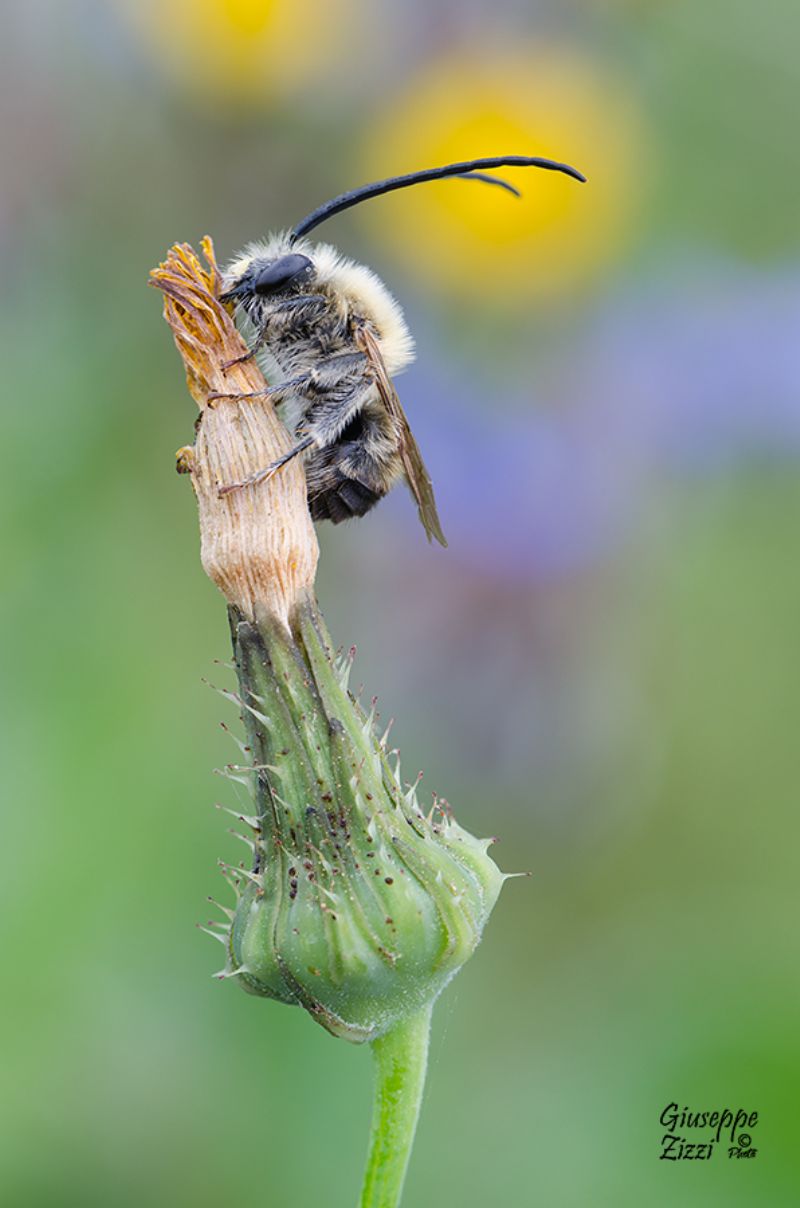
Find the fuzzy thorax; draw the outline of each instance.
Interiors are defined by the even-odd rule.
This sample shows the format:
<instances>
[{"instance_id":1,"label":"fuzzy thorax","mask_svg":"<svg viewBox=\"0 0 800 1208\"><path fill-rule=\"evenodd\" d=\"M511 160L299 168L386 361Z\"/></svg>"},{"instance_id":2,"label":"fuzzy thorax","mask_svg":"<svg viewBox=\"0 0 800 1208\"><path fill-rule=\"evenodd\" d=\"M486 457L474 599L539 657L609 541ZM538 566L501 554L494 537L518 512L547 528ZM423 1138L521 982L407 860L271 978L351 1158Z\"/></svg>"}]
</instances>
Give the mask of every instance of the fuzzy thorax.
<instances>
[{"instance_id":1,"label":"fuzzy thorax","mask_svg":"<svg viewBox=\"0 0 800 1208\"><path fill-rule=\"evenodd\" d=\"M313 587L319 548L307 507L305 474L298 458L269 480L220 496L219 487L246 479L290 450L290 437L268 398L230 398L209 402L209 395L239 391L244 394L265 389L263 375L252 360L225 369L225 364L248 352L226 309L219 303L220 280L210 239L202 244L210 268L205 269L188 245L175 245L150 279L164 294L165 313L187 370L187 384L200 409L195 448L180 451L179 469L190 474L198 504L203 568L229 601L246 619L273 616L287 629L291 615Z\"/></svg>"},{"instance_id":2,"label":"fuzzy thorax","mask_svg":"<svg viewBox=\"0 0 800 1208\"><path fill-rule=\"evenodd\" d=\"M253 830L252 866L226 869L238 899L229 925L214 933L226 946L226 964L219 977L234 977L248 992L303 1007L329 1032L357 1043L373 1040L429 1007L476 948L505 878L487 852L492 840L475 838L457 824L447 804L438 802L426 817L417 799L416 785L404 785L376 724L375 701L368 715L346 689L352 656L334 662L324 621L311 600L294 615L291 635L262 623L256 628L232 613L230 619L246 735L255 808L255 816L236 815Z\"/></svg>"},{"instance_id":3,"label":"fuzzy thorax","mask_svg":"<svg viewBox=\"0 0 800 1208\"><path fill-rule=\"evenodd\" d=\"M324 294L343 316L357 315L370 323L376 335L387 371L393 376L401 372L411 364L414 358L414 342L399 304L381 280L371 269L341 255L332 245L301 240L291 243L289 232L283 232L249 244L224 273L224 288L231 288L255 261L268 263L290 252L299 253L309 258L314 266L314 291Z\"/></svg>"}]
</instances>

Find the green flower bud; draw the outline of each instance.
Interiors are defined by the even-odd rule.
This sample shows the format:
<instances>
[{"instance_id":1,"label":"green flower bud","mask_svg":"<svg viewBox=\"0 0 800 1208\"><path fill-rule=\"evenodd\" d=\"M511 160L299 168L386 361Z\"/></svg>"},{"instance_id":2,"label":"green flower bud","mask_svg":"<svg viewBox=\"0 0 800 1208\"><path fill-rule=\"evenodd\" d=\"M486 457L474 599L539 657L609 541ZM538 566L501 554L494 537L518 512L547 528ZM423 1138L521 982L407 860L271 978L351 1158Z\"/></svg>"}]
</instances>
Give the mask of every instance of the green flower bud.
<instances>
[{"instance_id":1,"label":"green flower bud","mask_svg":"<svg viewBox=\"0 0 800 1208\"><path fill-rule=\"evenodd\" d=\"M311 596L294 613L290 631L276 621L253 623L231 608L231 623L256 803L253 869L232 878L240 882L238 902L228 935L226 976L235 975L247 991L302 1006L330 1032L357 1042L373 1039L434 1000L474 950L505 878L486 852L491 840L478 840L462 829L442 802L425 817L417 804L416 787L404 788L374 725L374 712L367 716L345 688L351 658L332 662L326 630Z\"/></svg>"}]
</instances>

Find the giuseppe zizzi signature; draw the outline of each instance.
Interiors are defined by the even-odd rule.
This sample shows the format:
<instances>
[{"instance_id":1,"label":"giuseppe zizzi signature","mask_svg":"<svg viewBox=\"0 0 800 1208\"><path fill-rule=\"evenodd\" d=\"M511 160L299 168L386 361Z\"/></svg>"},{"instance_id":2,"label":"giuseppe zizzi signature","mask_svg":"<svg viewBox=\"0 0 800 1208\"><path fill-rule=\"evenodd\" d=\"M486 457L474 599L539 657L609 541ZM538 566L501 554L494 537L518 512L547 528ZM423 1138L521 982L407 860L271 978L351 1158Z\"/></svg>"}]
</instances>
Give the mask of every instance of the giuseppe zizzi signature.
<instances>
[{"instance_id":1,"label":"giuseppe zizzi signature","mask_svg":"<svg viewBox=\"0 0 800 1208\"><path fill-rule=\"evenodd\" d=\"M674 1102L667 1105L658 1119L665 1130L662 1136L660 1159L669 1161L688 1160L710 1160L718 1146L730 1158L754 1158L758 1151L753 1145L752 1131L758 1123L758 1112L727 1108L710 1111L695 1111L687 1106L681 1108Z\"/></svg>"}]
</instances>

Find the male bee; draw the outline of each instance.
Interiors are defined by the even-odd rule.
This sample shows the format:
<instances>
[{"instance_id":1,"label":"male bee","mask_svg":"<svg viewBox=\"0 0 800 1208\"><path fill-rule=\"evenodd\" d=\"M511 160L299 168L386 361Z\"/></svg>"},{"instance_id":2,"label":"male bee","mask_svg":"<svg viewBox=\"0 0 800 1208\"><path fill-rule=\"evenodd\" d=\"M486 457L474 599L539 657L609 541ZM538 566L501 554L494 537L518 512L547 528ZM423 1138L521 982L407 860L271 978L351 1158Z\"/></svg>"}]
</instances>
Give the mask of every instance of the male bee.
<instances>
[{"instance_id":1,"label":"male bee","mask_svg":"<svg viewBox=\"0 0 800 1208\"><path fill-rule=\"evenodd\" d=\"M312 212L291 230L250 245L224 274L221 301L233 303L236 320L251 349L242 361L255 355L271 384L263 393L274 399L295 442L287 455L245 480L220 487L221 494L267 479L292 458L304 453L309 505L314 520L328 519L335 523L367 513L402 477L414 496L427 537L446 544L438 516L431 481L391 379L411 363L415 347L401 309L379 278L368 268L343 257L330 245L309 243L305 236L327 219L370 198L419 183L447 177L460 177L497 185L519 195L509 183L478 170L503 166L531 166L558 171L583 182L584 176L569 165L537 157L503 156L458 163L376 182L337 196Z\"/></svg>"}]
</instances>

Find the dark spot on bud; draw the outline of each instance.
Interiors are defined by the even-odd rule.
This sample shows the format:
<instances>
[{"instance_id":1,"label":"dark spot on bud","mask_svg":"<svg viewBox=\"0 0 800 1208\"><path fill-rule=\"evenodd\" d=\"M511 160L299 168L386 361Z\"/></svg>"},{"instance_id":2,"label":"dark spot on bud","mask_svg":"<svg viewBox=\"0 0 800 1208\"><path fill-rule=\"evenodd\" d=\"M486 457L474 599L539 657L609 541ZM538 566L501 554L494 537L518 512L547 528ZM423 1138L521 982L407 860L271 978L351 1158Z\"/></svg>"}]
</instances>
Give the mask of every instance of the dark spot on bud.
<instances>
[{"instance_id":1,"label":"dark spot on bud","mask_svg":"<svg viewBox=\"0 0 800 1208\"><path fill-rule=\"evenodd\" d=\"M296 868L294 867L290 867L288 871L290 877L296 877L297 873L296 872Z\"/></svg>"},{"instance_id":2,"label":"dark spot on bud","mask_svg":"<svg viewBox=\"0 0 800 1208\"><path fill-rule=\"evenodd\" d=\"M387 916L385 920L386 924L389 925L393 925L393 918L389 916Z\"/></svg>"},{"instance_id":3,"label":"dark spot on bud","mask_svg":"<svg viewBox=\"0 0 800 1208\"><path fill-rule=\"evenodd\" d=\"M386 884L391 886L394 882L392 877L385 877L384 879Z\"/></svg>"}]
</instances>

